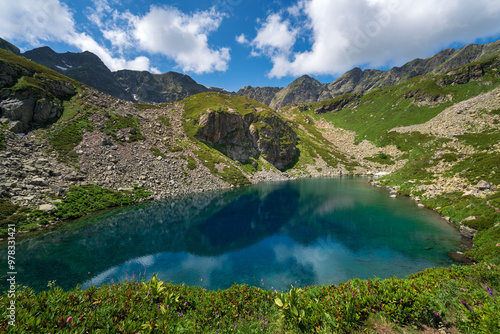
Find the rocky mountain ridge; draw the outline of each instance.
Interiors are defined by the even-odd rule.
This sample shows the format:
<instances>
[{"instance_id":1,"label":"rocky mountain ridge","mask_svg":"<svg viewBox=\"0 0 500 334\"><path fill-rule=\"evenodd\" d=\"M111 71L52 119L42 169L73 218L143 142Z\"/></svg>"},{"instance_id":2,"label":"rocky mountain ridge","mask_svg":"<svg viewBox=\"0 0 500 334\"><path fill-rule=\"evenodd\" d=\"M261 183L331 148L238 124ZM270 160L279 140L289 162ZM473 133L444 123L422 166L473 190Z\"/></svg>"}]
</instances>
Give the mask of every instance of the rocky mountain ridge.
<instances>
[{"instance_id":1,"label":"rocky mountain ridge","mask_svg":"<svg viewBox=\"0 0 500 334\"><path fill-rule=\"evenodd\" d=\"M321 83L312 77L305 75L295 80L287 86L281 89L275 88L247 87L241 89L235 94L251 97L277 110L287 105L310 102L318 102L348 93L354 93L361 94L385 87L397 84L420 75L431 75L444 73L454 68L473 62L484 60L500 53L500 41L483 45L475 44L467 45L458 50L454 49L446 49L426 59L416 59L409 62L400 67L395 67L387 71L355 68L347 72L332 83Z\"/></svg>"},{"instance_id":2,"label":"rocky mountain ridge","mask_svg":"<svg viewBox=\"0 0 500 334\"><path fill-rule=\"evenodd\" d=\"M23 53L22 56L56 71L105 93L127 101L146 103L162 103L175 102L197 93L209 91L224 91L224 90L199 84L187 75L175 72L169 72L161 74L154 74L144 71L123 70L111 72L98 56L88 51L77 53L68 52L64 53L57 53L48 47L41 47Z\"/></svg>"}]
</instances>

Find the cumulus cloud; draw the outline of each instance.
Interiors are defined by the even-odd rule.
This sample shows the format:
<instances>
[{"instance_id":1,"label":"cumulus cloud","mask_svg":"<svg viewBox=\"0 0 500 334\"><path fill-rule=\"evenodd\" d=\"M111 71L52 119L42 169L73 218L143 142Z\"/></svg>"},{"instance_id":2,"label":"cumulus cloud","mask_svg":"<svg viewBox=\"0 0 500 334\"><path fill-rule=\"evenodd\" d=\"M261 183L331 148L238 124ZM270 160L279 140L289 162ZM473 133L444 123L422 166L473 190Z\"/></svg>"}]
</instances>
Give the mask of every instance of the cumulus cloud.
<instances>
[{"instance_id":1,"label":"cumulus cloud","mask_svg":"<svg viewBox=\"0 0 500 334\"><path fill-rule=\"evenodd\" d=\"M292 28L289 21L285 20L278 14L273 14L268 16L266 21L259 30L256 36L251 43L256 49L261 51L266 54L288 54L295 43L297 30Z\"/></svg>"},{"instance_id":2,"label":"cumulus cloud","mask_svg":"<svg viewBox=\"0 0 500 334\"><path fill-rule=\"evenodd\" d=\"M184 14L175 8L151 6L149 13L135 21L134 38L138 41L141 48L149 52L162 54L174 60L183 71L200 73L226 70L230 59L229 48L224 47L217 49L211 48L208 43L208 34L218 29L224 16L214 10L199 12L190 15Z\"/></svg>"},{"instance_id":3,"label":"cumulus cloud","mask_svg":"<svg viewBox=\"0 0 500 334\"><path fill-rule=\"evenodd\" d=\"M238 35L235 40L239 43L241 44L245 44L249 43L249 42L246 37L245 34L240 34L242 35Z\"/></svg>"},{"instance_id":4,"label":"cumulus cloud","mask_svg":"<svg viewBox=\"0 0 500 334\"><path fill-rule=\"evenodd\" d=\"M83 51L89 51L96 54L112 71L121 69L144 70L150 70L150 60L143 55L131 60L120 57L115 57L110 50L96 42L94 38L85 33L80 32L76 30L72 12L66 5L56 0L41 1L37 0L17 0L15 1L4 1L0 3L0 29L3 37L15 41L27 42L34 46L39 46L44 41L54 41L67 43L76 47ZM127 43L126 38L120 31L107 31L105 35L117 44L123 45ZM99 7L102 15L107 9L104 1Z\"/></svg>"},{"instance_id":5,"label":"cumulus cloud","mask_svg":"<svg viewBox=\"0 0 500 334\"><path fill-rule=\"evenodd\" d=\"M4 1L0 2L0 30L3 37L9 39L26 41L37 46L39 40L45 40L58 41L67 39L70 34L74 31L74 23L72 14L67 6L57 0L49 0L45 1L33 0L18 0L14 1Z\"/></svg>"},{"instance_id":6,"label":"cumulus cloud","mask_svg":"<svg viewBox=\"0 0 500 334\"><path fill-rule=\"evenodd\" d=\"M141 70L148 70L154 73L159 73L157 68L151 67L149 58L143 55L134 58L123 56L141 52L162 54L175 61L183 71L202 73L226 70L230 59L229 48L210 48L208 41L208 34L218 29L224 16L214 10L199 12L187 15L174 8L152 6L145 16L137 16L127 11L121 12L112 6L108 0L93 0L93 6L86 9L87 18L100 32L107 44L98 43L94 37L87 32L77 30L72 11L59 0L17 0L0 2L0 30L3 37L13 41L27 42L33 46L40 46L45 41L63 42L75 46L81 50L95 53L113 71L122 69Z\"/></svg>"},{"instance_id":7,"label":"cumulus cloud","mask_svg":"<svg viewBox=\"0 0 500 334\"><path fill-rule=\"evenodd\" d=\"M282 77L287 75L318 74L329 74L338 75L356 66L365 66L374 67L399 65L416 57L425 57L454 42L471 43L479 37L488 37L500 33L500 3L495 0L479 0L472 2L461 0L438 2L431 0L423 0L416 2L405 0L300 0L286 11L268 16L264 24L259 28L256 36L250 43L253 47L252 54L263 54L269 57L274 66L268 75L272 77ZM290 52L297 41L297 36L302 36L311 42L308 50L297 52ZM298 21L293 24L298 28L291 27L286 15ZM283 38L278 41L277 36Z\"/></svg>"}]
</instances>

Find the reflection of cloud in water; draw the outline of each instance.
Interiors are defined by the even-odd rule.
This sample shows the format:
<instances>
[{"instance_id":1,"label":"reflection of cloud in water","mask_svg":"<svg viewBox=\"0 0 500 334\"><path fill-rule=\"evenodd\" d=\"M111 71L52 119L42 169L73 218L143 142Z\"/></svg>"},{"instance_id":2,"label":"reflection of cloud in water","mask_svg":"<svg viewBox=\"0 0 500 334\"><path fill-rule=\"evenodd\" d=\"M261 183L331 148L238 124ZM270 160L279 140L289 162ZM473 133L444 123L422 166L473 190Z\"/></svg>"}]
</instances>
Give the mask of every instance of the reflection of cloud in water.
<instances>
[{"instance_id":1,"label":"reflection of cloud in water","mask_svg":"<svg viewBox=\"0 0 500 334\"><path fill-rule=\"evenodd\" d=\"M313 283L318 285L336 283L357 277L364 279L379 277L389 277L394 271L394 265L398 266L402 272L409 274L422 269L428 266L432 266L432 262L422 264L422 261L416 261L397 251L386 248L375 249L371 251L361 253L353 252L348 248L329 238L319 240L317 243L305 247L298 245L276 245L273 249L277 261L282 262L294 263L297 268L290 268L290 273L303 268L312 272L315 280ZM294 279L294 277L288 277L288 281Z\"/></svg>"},{"instance_id":2,"label":"reflection of cloud in water","mask_svg":"<svg viewBox=\"0 0 500 334\"><path fill-rule=\"evenodd\" d=\"M314 211L313 215L326 215L334 212L340 210L345 210L354 208L355 204L353 199L350 197L335 197L324 201L320 204L318 204Z\"/></svg>"},{"instance_id":3,"label":"reflection of cloud in water","mask_svg":"<svg viewBox=\"0 0 500 334\"><path fill-rule=\"evenodd\" d=\"M203 278L203 284L199 285L210 285L210 278L215 270L219 270L222 269L226 270L230 270L231 266L231 262L229 261L229 257L226 255L215 257L200 257L192 255L188 255L188 257L182 264L182 269L187 272L191 273L199 277L192 277L201 283Z\"/></svg>"},{"instance_id":4,"label":"reflection of cloud in water","mask_svg":"<svg viewBox=\"0 0 500 334\"><path fill-rule=\"evenodd\" d=\"M136 275L136 279L138 279L139 272L143 274L146 268L154 265L155 259L153 255L147 255L130 260L120 265L112 267L102 272L97 275L86 281L81 285L84 290L92 285L99 286L103 284L110 283L112 279L114 282L118 282L133 278L133 275ZM134 270L139 267L138 273L129 270Z\"/></svg>"},{"instance_id":5,"label":"reflection of cloud in water","mask_svg":"<svg viewBox=\"0 0 500 334\"><path fill-rule=\"evenodd\" d=\"M134 279L134 274L136 282L140 279L139 274L143 275L146 271L146 279L150 279L153 274L157 274L158 278L166 282L172 281L176 283L187 282L191 285L196 284L203 286L210 286L212 273L218 270L228 270L232 267L229 257L225 255L217 257L200 257L184 253L176 253L166 252L137 258L123 263L98 274L82 284L83 290L93 285L98 286L108 283L112 281L117 282Z\"/></svg>"}]
</instances>

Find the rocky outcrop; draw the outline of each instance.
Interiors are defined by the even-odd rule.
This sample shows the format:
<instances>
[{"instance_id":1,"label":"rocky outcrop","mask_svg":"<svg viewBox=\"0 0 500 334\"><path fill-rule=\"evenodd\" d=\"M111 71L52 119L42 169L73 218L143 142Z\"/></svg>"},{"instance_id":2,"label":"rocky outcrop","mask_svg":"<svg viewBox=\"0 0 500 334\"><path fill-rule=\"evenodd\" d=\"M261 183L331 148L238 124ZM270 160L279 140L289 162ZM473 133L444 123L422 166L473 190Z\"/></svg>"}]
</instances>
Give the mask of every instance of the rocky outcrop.
<instances>
[{"instance_id":1,"label":"rocky outcrop","mask_svg":"<svg viewBox=\"0 0 500 334\"><path fill-rule=\"evenodd\" d=\"M53 78L39 74L37 71L2 61L0 61L0 122L6 123L11 131L17 133L22 133L39 127L47 123L56 121L61 115L63 111L63 104L60 99L71 97L75 94L75 89L70 82Z\"/></svg>"},{"instance_id":2,"label":"rocky outcrop","mask_svg":"<svg viewBox=\"0 0 500 334\"><path fill-rule=\"evenodd\" d=\"M317 114L321 114L335 112L341 110L345 108L350 108L355 106L359 104L359 99L360 101L361 95L359 94L346 94L332 100L313 111Z\"/></svg>"},{"instance_id":3,"label":"rocky outcrop","mask_svg":"<svg viewBox=\"0 0 500 334\"><path fill-rule=\"evenodd\" d=\"M293 159L296 153L296 146L297 136L293 129L276 114L269 111L253 112L242 115L235 110L219 111L209 110L200 116L199 123L200 127L195 137L212 145L230 158L244 163L248 162L251 158L260 155L278 169L283 170Z\"/></svg>"}]
</instances>

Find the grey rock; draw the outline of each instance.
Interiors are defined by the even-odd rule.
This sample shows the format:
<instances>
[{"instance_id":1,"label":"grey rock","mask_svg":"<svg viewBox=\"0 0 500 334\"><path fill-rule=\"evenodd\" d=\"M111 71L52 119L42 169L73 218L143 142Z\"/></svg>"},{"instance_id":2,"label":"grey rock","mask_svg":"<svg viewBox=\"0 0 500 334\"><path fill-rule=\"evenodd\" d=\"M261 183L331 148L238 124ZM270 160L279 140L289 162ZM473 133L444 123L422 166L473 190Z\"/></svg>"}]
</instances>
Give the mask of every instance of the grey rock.
<instances>
[{"instance_id":1,"label":"grey rock","mask_svg":"<svg viewBox=\"0 0 500 334\"><path fill-rule=\"evenodd\" d=\"M57 208L54 205L50 204L43 204L38 207L39 210L44 211L51 212L55 210Z\"/></svg>"},{"instance_id":2,"label":"grey rock","mask_svg":"<svg viewBox=\"0 0 500 334\"><path fill-rule=\"evenodd\" d=\"M25 125L20 121L9 122L8 128L9 130L15 133L23 133L25 130Z\"/></svg>"},{"instance_id":3,"label":"grey rock","mask_svg":"<svg viewBox=\"0 0 500 334\"><path fill-rule=\"evenodd\" d=\"M41 178L33 178L29 183L30 185L39 186L47 186L47 181L45 179Z\"/></svg>"},{"instance_id":4,"label":"grey rock","mask_svg":"<svg viewBox=\"0 0 500 334\"><path fill-rule=\"evenodd\" d=\"M487 190L492 190L492 186L489 182L482 180L476 185L476 187L477 189L482 191Z\"/></svg>"},{"instance_id":5,"label":"grey rock","mask_svg":"<svg viewBox=\"0 0 500 334\"><path fill-rule=\"evenodd\" d=\"M470 227L466 226L462 224L460 226L460 231L461 235L467 238L472 239L475 235L477 232L478 231Z\"/></svg>"}]
</instances>

